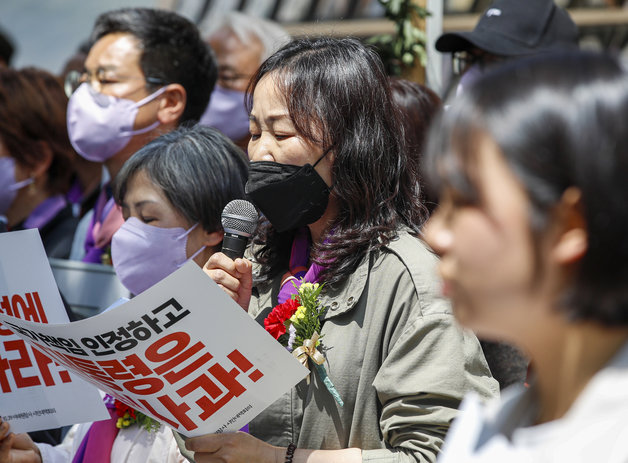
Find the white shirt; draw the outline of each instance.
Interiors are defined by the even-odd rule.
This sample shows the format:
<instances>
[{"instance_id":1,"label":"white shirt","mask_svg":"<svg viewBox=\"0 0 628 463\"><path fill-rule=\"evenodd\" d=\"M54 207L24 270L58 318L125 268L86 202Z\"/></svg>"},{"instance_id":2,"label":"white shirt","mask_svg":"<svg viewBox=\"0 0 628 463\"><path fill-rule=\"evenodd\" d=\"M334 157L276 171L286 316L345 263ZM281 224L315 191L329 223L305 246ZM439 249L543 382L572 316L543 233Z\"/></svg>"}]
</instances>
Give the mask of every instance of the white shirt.
<instances>
[{"instance_id":1,"label":"white shirt","mask_svg":"<svg viewBox=\"0 0 628 463\"><path fill-rule=\"evenodd\" d=\"M180 453L171 429L162 425L157 431L149 433L138 425L134 425L128 428L120 429L114 441L110 459L111 463L183 463L187 461ZM73 426L64 439L62 443L56 446L38 443L37 445L41 451L43 463L70 463L91 424L90 422Z\"/></svg>"},{"instance_id":2,"label":"white shirt","mask_svg":"<svg viewBox=\"0 0 628 463\"><path fill-rule=\"evenodd\" d=\"M605 367L592 378L565 416L560 419L538 425L533 424L539 408L534 386L528 389L518 385L505 390L500 400L483 407L477 396L468 396L463 402L459 416L454 423L445 441L438 463L457 463L496 462L503 463L586 462L623 463L628 462L628 344L626 344Z\"/></svg>"}]
</instances>

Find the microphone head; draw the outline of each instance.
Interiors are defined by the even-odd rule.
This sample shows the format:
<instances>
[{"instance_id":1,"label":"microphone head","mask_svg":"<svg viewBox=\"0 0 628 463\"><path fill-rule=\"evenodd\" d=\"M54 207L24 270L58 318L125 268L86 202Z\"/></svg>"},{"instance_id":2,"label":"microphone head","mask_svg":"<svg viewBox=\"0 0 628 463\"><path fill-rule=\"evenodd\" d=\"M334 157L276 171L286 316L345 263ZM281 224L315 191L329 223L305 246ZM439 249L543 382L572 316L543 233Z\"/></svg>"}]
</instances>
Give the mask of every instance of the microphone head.
<instances>
[{"instance_id":1,"label":"microphone head","mask_svg":"<svg viewBox=\"0 0 628 463\"><path fill-rule=\"evenodd\" d=\"M236 199L229 202L224 208L221 217L222 226L225 232L247 237L250 237L256 229L259 215L254 205L248 201L240 199Z\"/></svg>"}]
</instances>

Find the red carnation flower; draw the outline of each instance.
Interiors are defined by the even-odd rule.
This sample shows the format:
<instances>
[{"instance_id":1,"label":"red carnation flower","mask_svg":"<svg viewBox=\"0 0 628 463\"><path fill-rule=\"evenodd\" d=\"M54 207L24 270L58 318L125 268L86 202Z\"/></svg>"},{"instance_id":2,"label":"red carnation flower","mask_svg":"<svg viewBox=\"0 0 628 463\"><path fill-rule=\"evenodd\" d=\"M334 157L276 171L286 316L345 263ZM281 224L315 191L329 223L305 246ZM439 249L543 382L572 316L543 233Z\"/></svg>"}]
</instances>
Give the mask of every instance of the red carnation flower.
<instances>
[{"instance_id":1,"label":"red carnation flower","mask_svg":"<svg viewBox=\"0 0 628 463\"><path fill-rule=\"evenodd\" d=\"M265 318L264 323L265 328L276 340L286 332L285 321L289 319L296 311L300 304L296 299L290 299L285 302L274 307L270 314Z\"/></svg>"},{"instance_id":2,"label":"red carnation flower","mask_svg":"<svg viewBox=\"0 0 628 463\"><path fill-rule=\"evenodd\" d=\"M127 405L116 399L115 398L114 406L115 404L116 413L119 417L123 417L125 413L129 412L128 413L134 418L134 413L135 415L133 408Z\"/></svg>"}]
</instances>

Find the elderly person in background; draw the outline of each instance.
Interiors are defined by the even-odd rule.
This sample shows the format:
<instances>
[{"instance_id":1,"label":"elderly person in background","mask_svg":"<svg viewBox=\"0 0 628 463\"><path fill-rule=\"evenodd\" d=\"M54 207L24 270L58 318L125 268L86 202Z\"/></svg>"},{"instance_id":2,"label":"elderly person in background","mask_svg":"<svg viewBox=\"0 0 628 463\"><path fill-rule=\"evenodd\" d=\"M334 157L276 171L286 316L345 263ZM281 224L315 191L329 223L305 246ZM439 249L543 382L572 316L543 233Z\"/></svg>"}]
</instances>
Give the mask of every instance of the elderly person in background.
<instances>
[{"instance_id":1,"label":"elderly person in background","mask_svg":"<svg viewBox=\"0 0 628 463\"><path fill-rule=\"evenodd\" d=\"M290 40L289 34L277 24L260 18L236 12L230 12L210 27L207 36L207 41L214 51L218 64L218 80L210 99L210 103L200 121L201 124L217 128L243 149L247 148L249 137L249 125L248 112L244 103L245 93L249 81L262 62Z\"/></svg>"}]
</instances>

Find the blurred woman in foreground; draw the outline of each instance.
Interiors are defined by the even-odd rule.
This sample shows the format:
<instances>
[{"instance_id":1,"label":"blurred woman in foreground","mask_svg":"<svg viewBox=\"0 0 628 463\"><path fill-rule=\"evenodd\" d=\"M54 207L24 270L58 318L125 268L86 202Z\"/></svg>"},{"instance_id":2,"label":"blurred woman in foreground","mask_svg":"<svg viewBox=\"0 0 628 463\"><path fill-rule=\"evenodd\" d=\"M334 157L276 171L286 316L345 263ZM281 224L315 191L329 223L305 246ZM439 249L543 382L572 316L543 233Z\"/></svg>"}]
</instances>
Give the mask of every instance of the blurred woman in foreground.
<instances>
[{"instance_id":1,"label":"blurred woman in foreground","mask_svg":"<svg viewBox=\"0 0 628 463\"><path fill-rule=\"evenodd\" d=\"M451 298L457 320L484 338L509 341L530 355L534 374L529 389L517 386L504 393L501 403L484 408L473 398L468 399L445 444L442 462L628 462L628 434L625 423L628 410L628 229L628 130L628 80L617 62L607 56L577 53L543 57L508 63L477 81L444 113L443 124L432 139L429 154L432 184L440 185L439 207L426 226L426 240L441 257L439 266L446 294Z\"/></svg>"}]
</instances>

